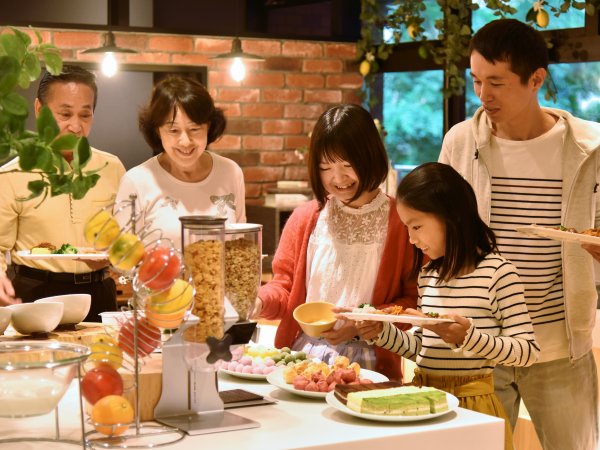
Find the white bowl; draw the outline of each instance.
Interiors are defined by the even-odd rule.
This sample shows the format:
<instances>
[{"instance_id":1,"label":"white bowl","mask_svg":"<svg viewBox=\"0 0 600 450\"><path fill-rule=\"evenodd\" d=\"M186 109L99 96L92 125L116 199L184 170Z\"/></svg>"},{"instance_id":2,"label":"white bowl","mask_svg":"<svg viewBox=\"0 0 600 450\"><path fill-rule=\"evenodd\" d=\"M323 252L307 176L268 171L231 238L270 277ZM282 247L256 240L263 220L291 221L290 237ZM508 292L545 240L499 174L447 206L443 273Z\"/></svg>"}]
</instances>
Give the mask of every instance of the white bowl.
<instances>
[{"instance_id":1,"label":"white bowl","mask_svg":"<svg viewBox=\"0 0 600 450\"><path fill-rule=\"evenodd\" d=\"M0 335L2 335L8 326L11 320L11 310L7 308L3 307L0 307Z\"/></svg>"},{"instance_id":2,"label":"white bowl","mask_svg":"<svg viewBox=\"0 0 600 450\"><path fill-rule=\"evenodd\" d=\"M123 324L129 320L133 315L132 311L108 311L106 312L102 312L99 314L101 318L102 323L109 326L119 326Z\"/></svg>"},{"instance_id":3,"label":"white bowl","mask_svg":"<svg viewBox=\"0 0 600 450\"><path fill-rule=\"evenodd\" d=\"M83 321L89 312L91 305L91 295L87 294L70 294L66 295L63 295L48 297L36 300L34 303L41 303L58 302L64 304L63 315L60 321L59 325L72 324L77 324Z\"/></svg>"},{"instance_id":4,"label":"white bowl","mask_svg":"<svg viewBox=\"0 0 600 450\"><path fill-rule=\"evenodd\" d=\"M2 408L0 408L0 417L29 417L48 413L53 410L61 399L77 372L78 363L87 358L91 351L87 346L51 341L9 341L0 343L0 391L2 398Z\"/></svg>"},{"instance_id":5,"label":"white bowl","mask_svg":"<svg viewBox=\"0 0 600 450\"><path fill-rule=\"evenodd\" d=\"M14 329L21 334L26 335L34 333L46 333L55 329L59 324L63 314L64 304L59 302L52 302L48 303L26 303L10 305L6 307L11 309L11 322Z\"/></svg>"}]
</instances>

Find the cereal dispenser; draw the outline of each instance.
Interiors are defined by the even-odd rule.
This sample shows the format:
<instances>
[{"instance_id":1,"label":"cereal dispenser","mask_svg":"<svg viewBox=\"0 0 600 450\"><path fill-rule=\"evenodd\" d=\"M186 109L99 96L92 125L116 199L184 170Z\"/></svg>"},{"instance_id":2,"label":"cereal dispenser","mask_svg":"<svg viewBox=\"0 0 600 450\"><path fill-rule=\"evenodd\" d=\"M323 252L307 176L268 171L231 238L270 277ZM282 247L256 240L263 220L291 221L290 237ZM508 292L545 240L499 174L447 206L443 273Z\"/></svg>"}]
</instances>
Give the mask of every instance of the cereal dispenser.
<instances>
[{"instance_id":1,"label":"cereal dispenser","mask_svg":"<svg viewBox=\"0 0 600 450\"><path fill-rule=\"evenodd\" d=\"M240 320L247 320L250 312L254 305L260 285L262 270L262 225L244 223L226 224L225 233L225 296L239 315Z\"/></svg>"},{"instance_id":2,"label":"cereal dispenser","mask_svg":"<svg viewBox=\"0 0 600 450\"><path fill-rule=\"evenodd\" d=\"M231 359L230 346L248 342L256 327L256 323L243 320L248 316L247 298L253 288L245 287L257 283L246 260L257 251L258 267L253 270L260 270L260 229L242 230L226 238L225 219L212 216L185 216L180 218L182 228L182 244L181 249L186 269L185 279L190 279L195 290L192 315L163 347L163 392L155 410L155 419L164 424L176 427L190 434L198 434L237 429L259 427L258 423L225 411L218 390L215 364L219 359L227 360ZM240 282L229 286L236 308L226 298L226 271L238 267ZM226 257L228 250L232 257L228 264Z\"/></svg>"}]
</instances>

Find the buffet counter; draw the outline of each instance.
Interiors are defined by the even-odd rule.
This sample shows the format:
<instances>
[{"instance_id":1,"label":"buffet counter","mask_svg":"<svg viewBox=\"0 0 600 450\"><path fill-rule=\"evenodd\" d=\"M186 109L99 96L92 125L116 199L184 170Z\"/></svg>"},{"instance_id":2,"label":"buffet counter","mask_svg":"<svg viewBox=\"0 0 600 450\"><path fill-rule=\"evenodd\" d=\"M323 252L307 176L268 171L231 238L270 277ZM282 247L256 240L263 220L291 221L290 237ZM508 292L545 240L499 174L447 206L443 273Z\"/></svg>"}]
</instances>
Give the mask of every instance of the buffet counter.
<instances>
[{"instance_id":1,"label":"buffet counter","mask_svg":"<svg viewBox=\"0 0 600 450\"><path fill-rule=\"evenodd\" d=\"M459 408L443 416L425 421L395 423L369 421L347 415L331 407L323 400L300 397L282 390L265 382L252 381L219 374L219 389L224 390L240 388L274 399L276 404L229 409L233 413L253 420L261 424L257 428L186 437L180 441L161 448L173 450L219 449L226 450L239 447L245 450L303 449L386 450L393 448L409 448L413 450L429 450L437 447L446 450L503 450L504 425L500 419ZM26 441L26 437L54 437L54 413L39 417L26 419L0 419L0 439L19 438L20 442L0 443L0 450L45 450L79 448L65 443L55 443ZM74 383L59 405L60 438L76 440L81 438L77 387Z\"/></svg>"}]
</instances>

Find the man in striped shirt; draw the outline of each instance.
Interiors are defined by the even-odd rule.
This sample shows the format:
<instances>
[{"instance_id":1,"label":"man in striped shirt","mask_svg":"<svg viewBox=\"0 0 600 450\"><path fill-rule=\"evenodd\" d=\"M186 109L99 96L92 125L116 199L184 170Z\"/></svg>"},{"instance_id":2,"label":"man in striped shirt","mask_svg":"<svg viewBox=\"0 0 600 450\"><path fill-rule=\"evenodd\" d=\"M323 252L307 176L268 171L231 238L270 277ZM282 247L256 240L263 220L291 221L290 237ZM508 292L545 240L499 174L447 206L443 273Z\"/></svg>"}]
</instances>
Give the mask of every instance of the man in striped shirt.
<instances>
[{"instance_id":1,"label":"man in striped shirt","mask_svg":"<svg viewBox=\"0 0 600 450\"><path fill-rule=\"evenodd\" d=\"M439 161L453 166L471 183L477 195L480 215L495 232L500 252L516 266L524 286L527 304L541 352L538 361L530 367L497 367L494 372L496 389L514 428L518 415L520 400L525 402L544 450L595 450L598 442L598 385L591 338L595 317L597 298L593 273L593 258L600 260L600 247L588 247L527 236L514 231L520 225L565 226L583 230L600 224L600 205L596 196L600 171L600 125L573 117L566 111L540 107L537 96L546 78L548 66L548 53L542 34L514 19L501 19L488 24L476 33L471 44L471 71L475 91L482 104L473 118L456 125L445 136Z\"/></svg>"}]
</instances>

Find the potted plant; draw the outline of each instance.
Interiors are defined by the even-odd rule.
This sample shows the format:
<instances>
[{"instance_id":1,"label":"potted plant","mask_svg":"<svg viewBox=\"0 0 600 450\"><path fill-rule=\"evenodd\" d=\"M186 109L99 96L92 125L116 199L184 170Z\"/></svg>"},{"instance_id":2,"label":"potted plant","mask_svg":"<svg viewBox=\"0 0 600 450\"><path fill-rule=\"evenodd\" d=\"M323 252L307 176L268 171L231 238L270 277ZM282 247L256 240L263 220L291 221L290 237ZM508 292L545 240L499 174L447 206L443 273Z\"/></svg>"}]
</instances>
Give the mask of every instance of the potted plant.
<instances>
[{"instance_id":1,"label":"potted plant","mask_svg":"<svg viewBox=\"0 0 600 450\"><path fill-rule=\"evenodd\" d=\"M29 112L28 101L18 92L27 87L40 76L42 69L40 58L45 64L45 68L52 74L59 74L62 69L62 60L56 47L48 43L43 43L40 33L36 31L37 43L33 44L30 35L16 28L4 29L0 37L0 166L18 156L18 169L11 170L38 174L39 178L28 183L30 194L23 201L41 196L42 201L49 195L69 194L75 199L81 199L99 180L98 170L84 172L83 169L91 158L91 148L86 138L69 135L59 136L59 128L48 106L43 107L36 121L36 131L25 130L25 122ZM73 150L73 159L70 165L62 155L63 150ZM11 172L4 170L1 174Z\"/></svg>"}]
</instances>

